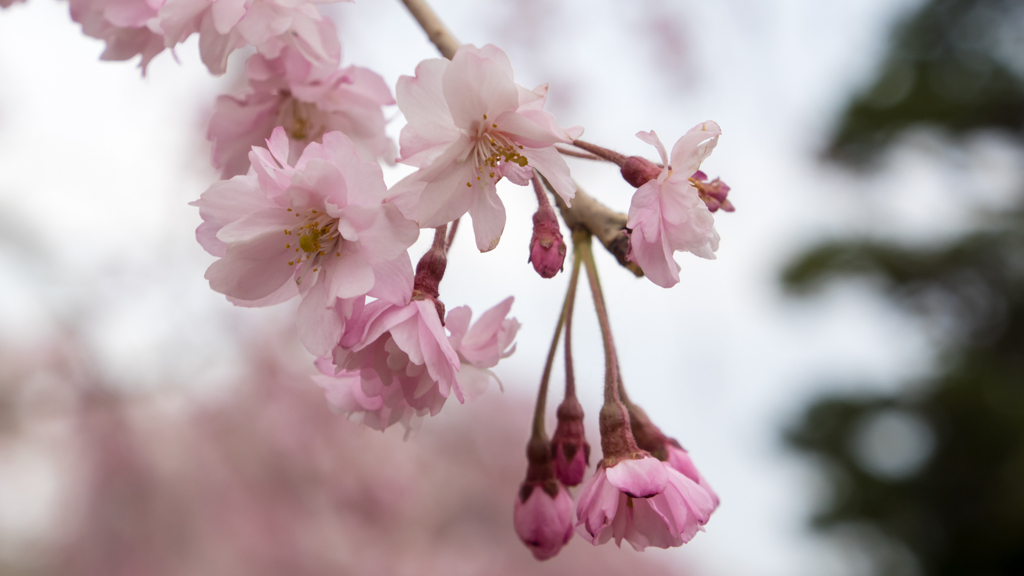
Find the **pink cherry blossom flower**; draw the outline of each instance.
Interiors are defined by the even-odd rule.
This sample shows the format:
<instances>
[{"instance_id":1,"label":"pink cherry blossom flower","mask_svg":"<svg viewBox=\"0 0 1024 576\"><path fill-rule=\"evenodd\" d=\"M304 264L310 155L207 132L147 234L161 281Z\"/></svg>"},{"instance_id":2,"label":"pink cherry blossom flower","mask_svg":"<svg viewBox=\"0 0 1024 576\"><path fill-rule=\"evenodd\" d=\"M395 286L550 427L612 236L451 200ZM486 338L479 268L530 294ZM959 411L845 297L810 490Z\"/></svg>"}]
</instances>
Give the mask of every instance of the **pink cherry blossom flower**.
<instances>
[{"instance_id":1,"label":"pink cherry blossom flower","mask_svg":"<svg viewBox=\"0 0 1024 576\"><path fill-rule=\"evenodd\" d=\"M381 430L399 422L410 430L426 415L437 415L453 391L459 402L478 396L496 376L490 369L514 352L514 339L520 324L513 318L507 318L513 299L509 298L486 312L470 327L471 312L468 307L458 307L448 313L446 324L452 335L446 335L433 299L419 295L410 304L402 306L376 301L354 312L333 358L335 366L318 360L321 375L316 378L333 410L361 420L364 425Z\"/></svg>"},{"instance_id":2,"label":"pink cherry blossom flower","mask_svg":"<svg viewBox=\"0 0 1024 576\"><path fill-rule=\"evenodd\" d=\"M558 489L554 496L548 493L543 484L532 485L524 482L524 489L516 496L513 513L514 528L518 536L530 549L538 560L546 560L556 555L572 536L573 532L572 513L573 502L566 489L555 481L548 484ZM523 496L525 490L527 495Z\"/></svg>"},{"instance_id":3,"label":"pink cherry blossom flower","mask_svg":"<svg viewBox=\"0 0 1024 576\"><path fill-rule=\"evenodd\" d=\"M504 176L518 185L527 185L535 169L545 176L563 200L570 203L576 189L566 164L554 147L554 143L565 143L582 134L582 128L561 129L543 108L547 91L546 85L530 91L515 83L510 62L505 52L490 44L480 48L464 44L450 62L442 59L426 60L417 65L415 77L401 76L396 89L398 105L409 122L400 135L401 162L417 167L418 171L397 184L391 191L405 214L424 228L441 226L468 212L472 218L478 248L482 251L491 250L497 245L505 224L505 210L494 185Z\"/></svg>"},{"instance_id":4,"label":"pink cherry blossom flower","mask_svg":"<svg viewBox=\"0 0 1024 576\"><path fill-rule=\"evenodd\" d=\"M222 95L217 100L215 111L210 121L207 137L213 141L213 164L222 170L222 177L226 178L245 173L249 166L249 150L269 137L275 127L283 126L290 138L289 162L294 164L307 144L321 139L325 132L340 131L351 139L362 157L367 160L383 158L390 162L395 156L394 145L384 132L385 120L382 107L395 104L388 86L379 75L368 69L352 66L341 69L334 67L318 67L293 48L285 47L278 58L270 59L260 54L250 57L245 66L249 87L236 95Z\"/></svg>"},{"instance_id":5,"label":"pink cherry blossom flower","mask_svg":"<svg viewBox=\"0 0 1024 576\"><path fill-rule=\"evenodd\" d=\"M680 270L672 255L677 251L687 251L703 258L714 259L720 238L714 228L714 218L690 180L716 145L721 131L716 123L709 121L694 127L675 144L670 158L655 132L638 132L637 137L658 148L664 167L657 179L649 181L638 188L632 199L628 215L627 227L631 230L630 237L629 258L638 264L648 278L657 285L667 288L678 283Z\"/></svg>"},{"instance_id":6,"label":"pink cherry blossom flower","mask_svg":"<svg viewBox=\"0 0 1024 576\"><path fill-rule=\"evenodd\" d=\"M686 450L679 446L674 440L665 444L668 456L667 464L672 468L681 473L704 489L712 500L713 504L712 511L717 508L720 502L719 498L702 475L700 474Z\"/></svg>"},{"instance_id":7,"label":"pink cherry blossom flower","mask_svg":"<svg viewBox=\"0 0 1024 576\"><path fill-rule=\"evenodd\" d=\"M212 74L225 73L228 56L236 49L250 45L269 58L277 58L284 47L291 46L312 62L322 65L333 62L336 66L340 59L340 45L333 22L328 18L323 18L316 9L315 4L338 2L343 0L165 0L158 13L148 24L151 29L164 37L166 47L171 48L198 31L201 58Z\"/></svg>"},{"instance_id":8,"label":"pink cherry blossom flower","mask_svg":"<svg viewBox=\"0 0 1024 576\"><path fill-rule=\"evenodd\" d=\"M584 483L577 506L577 532L595 545L606 543L613 537L619 546L624 538L638 551L650 546L665 548L679 546L691 539L709 519L714 507L711 496L695 482L678 471L650 456L635 460L627 458L610 467L601 465L596 473Z\"/></svg>"},{"instance_id":9,"label":"pink cherry blossom flower","mask_svg":"<svg viewBox=\"0 0 1024 576\"><path fill-rule=\"evenodd\" d=\"M297 324L300 339L311 352L322 356L337 344L358 297L369 295L388 303L407 303L412 290L412 269L407 250L419 234L415 224L405 219L394 205L382 202L386 190L380 165L360 159L351 140L339 132L328 132L321 143L310 143L294 167L288 164L289 143L283 128L277 127L268 141L268 149L254 148L251 157L253 165L250 173L213 184L193 205L198 206L204 222L196 231L201 246L218 258L205 273L213 289L228 296L230 301L243 306L266 306L301 295Z\"/></svg>"},{"instance_id":10,"label":"pink cherry blossom flower","mask_svg":"<svg viewBox=\"0 0 1024 576\"><path fill-rule=\"evenodd\" d=\"M520 325L516 319L507 317L513 303L514 297L508 297L502 302L483 313L477 321L470 326L472 312L468 306L460 306L448 312L445 325L450 332L449 342L460 358L460 370L458 376L459 386L469 398L474 398L483 393L492 379L501 385L500 381L491 369L496 366L501 359L509 357L515 350L514 341Z\"/></svg>"},{"instance_id":11,"label":"pink cherry blossom flower","mask_svg":"<svg viewBox=\"0 0 1024 576\"><path fill-rule=\"evenodd\" d=\"M164 0L70 0L70 12L73 20L81 24L85 35L106 41L106 48L101 56L101 60L114 61L121 61L130 59L137 55L142 55L139 66L144 74L149 63L154 57L165 49L163 37L147 28L147 22L155 16Z\"/></svg>"}]
</instances>

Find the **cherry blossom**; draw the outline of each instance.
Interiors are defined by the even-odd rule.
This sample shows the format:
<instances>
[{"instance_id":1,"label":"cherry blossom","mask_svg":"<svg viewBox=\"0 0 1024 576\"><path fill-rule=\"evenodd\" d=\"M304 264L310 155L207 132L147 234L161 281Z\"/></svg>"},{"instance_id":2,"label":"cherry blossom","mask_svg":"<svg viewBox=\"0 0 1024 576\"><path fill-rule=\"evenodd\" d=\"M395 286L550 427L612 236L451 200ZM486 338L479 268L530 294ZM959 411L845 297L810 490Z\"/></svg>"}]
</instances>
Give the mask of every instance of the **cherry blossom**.
<instances>
[{"instance_id":1,"label":"cherry blossom","mask_svg":"<svg viewBox=\"0 0 1024 576\"><path fill-rule=\"evenodd\" d=\"M639 132L636 136L658 149L664 166L658 178L647 182L638 188L632 199L628 215L627 228L631 229L629 252L631 259L637 263L651 281L662 287L668 288L678 283L680 270L672 255L677 251L687 251L706 259L714 259L720 238L714 228L714 218L691 181L703 160L709 156L722 132L716 123L709 121L694 127L675 143L670 159L664 146L654 132Z\"/></svg>"},{"instance_id":2,"label":"cherry blossom","mask_svg":"<svg viewBox=\"0 0 1024 576\"><path fill-rule=\"evenodd\" d=\"M600 465L596 473L583 484L577 506L577 532L595 545L606 543L613 538L619 546L624 538L638 551L650 546L665 548L679 546L689 541L708 520L715 506L710 495L695 482L673 468L650 456L637 459L625 458L611 466Z\"/></svg>"},{"instance_id":3,"label":"cherry blossom","mask_svg":"<svg viewBox=\"0 0 1024 576\"><path fill-rule=\"evenodd\" d=\"M277 58L284 47L291 46L309 60L321 65L340 61L340 46L333 21L321 17L316 9L315 4L338 2L343 0L165 0L157 15L148 22L150 29L164 37L166 47L171 48L181 43L193 33L199 33L200 54L204 63L212 74L222 74L226 71L227 58L234 50L251 44L268 58Z\"/></svg>"},{"instance_id":4,"label":"cherry blossom","mask_svg":"<svg viewBox=\"0 0 1024 576\"><path fill-rule=\"evenodd\" d=\"M571 538L573 533L572 512L573 502L566 488L555 482L547 484L556 490L555 495L549 494L547 486L541 484L533 485L524 482L524 489L516 496L513 512L513 524L517 535L530 549L538 560L546 560L556 555Z\"/></svg>"},{"instance_id":5,"label":"cherry blossom","mask_svg":"<svg viewBox=\"0 0 1024 576\"><path fill-rule=\"evenodd\" d=\"M468 212L472 218L477 245L481 251L489 251L497 245L505 225L505 210L494 185L503 177L519 185L527 185L535 169L544 175L564 201L570 203L576 189L566 164L554 147L554 143L567 143L582 133L582 128L561 129L552 116L543 110L547 92L546 84L530 91L515 83L510 61L505 53L491 44L480 48L463 44L452 60L428 59L417 65L415 77L401 76L396 89L398 104L408 122L400 134L401 162L420 169L392 188L392 194L404 213L424 228L441 226Z\"/></svg>"},{"instance_id":6,"label":"cherry blossom","mask_svg":"<svg viewBox=\"0 0 1024 576\"><path fill-rule=\"evenodd\" d=\"M460 370L457 378L460 387L468 397L473 398L483 393L492 379L500 384L500 381L491 369L497 365L500 359L509 357L515 350L514 341L520 325L516 319L507 317L514 301L514 297L508 297L497 305L483 313L477 321L470 326L472 312L468 306L460 306L448 312L445 325L451 334L449 340L460 358Z\"/></svg>"},{"instance_id":7,"label":"cherry blossom","mask_svg":"<svg viewBox=\"0 0 1024 576\"><path fill-rule=\"evenodd\" d=\"M310 143L294 167L288 164L289 143L283 128L278 127L267 142L268 149L254 148L250 158L254 165L248 174L213 184L195 203L204 221L197 230L197 238L206 250L218 258L205 273L213 289L240 306L264 306L287 300L297 294L303 296L296 321L300 339L313 354L325 355L340 339L346 318L352 316L353 299L367 294L391 303L407 303L412 289L412 268L406 249L415 241L419 230L391 204L381 202L386 190L379 164L361 160L351 139L337 131L324 134L323 143Z\"/></svg>"},{"instance_id":8,"label":"cherry blossom","mask_svg":"<svg viewBox=\"0 0 1024 576\"><path fill-rule=\"evenodd\" d=\"M106 41L106 48L101 56L101 60L123 61L141 55L139 66L144 74L149 63L154 57L165 49L163 37L147 28L147 23L156 16L164 0L70 0L70 12L72 19L82 25L85 35Z\"/></svg>"},{"instance_id":9,"label":"cherry blossom","mask_svg":"<svg viewBox=\"0 0 1024 576\"><path fill-rule=\"evenodd\" d=\"M235 95L223 95L218 98L207 136L213 143L213 164L222 170L222 177L226 178L245 173L249 166L249 150L269 137L275 127L283 125L290 139L289 162L294 163L308 143L320 140L325 132L340 131L352 140L361 156L368 161L382 158L391 161L395 154L394 145L384 132L385 120L382 107L396 104L384 79L371 70L354 66L338 69L332 64L328 67L317 66L292 47L285 47L278 58L271 59L259 54L250 57L245 67L249 87Z\"/></svg>"},{"instance_id":10,"label":"cherry blossom","mask_svg":"<svg viewBox=\"0 0 1024 576\"><path fill-rule=\"evenodd\" d=\"M316 378L333 409L361 420L364 425L381 430L399 422L411 430L424 415L437 415L452 392L460 402L480 395L492 378L498 380L490 369L514 352L514 339L520 324L513 318L506 318L514 299L508 298L486 312L470 326L471 310L463 305L448 312L445 324L452 335L446 335L433 298L417 291L412 302L404 306L375 301L363 307L358 305L332 358L334 366L322 358L317 364L322 374Z\"/></svg>"},{"instance_id":11,"label":"cherry blossom","mask_svg":"<svg viewBox=\"0 0 1024 576\"><path fill-rule=\"evenodd\" d=\"M711 498L713 505L712 510L717 508L720 502L719 498L702 475L701 475L690 457L688 452L680 446L675 441L671 441L665 444L668 458L666 463L671 467L699 485Z\"/></svg>"}]
</instances>

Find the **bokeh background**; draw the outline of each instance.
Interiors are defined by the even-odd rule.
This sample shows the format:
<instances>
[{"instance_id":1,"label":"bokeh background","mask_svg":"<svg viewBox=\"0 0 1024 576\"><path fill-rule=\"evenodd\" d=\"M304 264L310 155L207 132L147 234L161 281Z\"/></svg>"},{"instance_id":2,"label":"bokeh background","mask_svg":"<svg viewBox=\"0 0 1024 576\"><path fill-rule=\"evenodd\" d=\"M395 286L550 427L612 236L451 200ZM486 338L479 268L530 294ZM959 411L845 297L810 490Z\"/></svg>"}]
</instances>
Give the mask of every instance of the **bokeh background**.
<instances>
[{"instance_id":1,"label":"bokeh background","mask_svg":"<svg viewBox=\"0 0 1024 576\"><path fill-rule=\"evenodd\" d=\"M520 84L551 83L550 108L564 125L584 125L588 140L632 154L654 154L632 134L653 128L668 142L706 118L720 122L725 133L704 170L729 182L737 212L715 216L723 241L716 262L681 255L682 282L669 291L634 278L605 253L598 255L627 386L656 423L686 446L723 501L704 533L677 551L593 548L577 538L550 563L536 564L511 530L512 497L522 475L532 399L568 277L541 280L526 263L533 192L510 185L501 191L510 218L499 248L480 256L469 235L457 237L441 294L446 303L483 310L511 294L522 329L516 354L498 368L505 387L467 405L450 404L410 439L358 429L328 412L292 331L293 304L263 310L235 309L208 288L202 276L211 259L193 240L199 214L187 205L216 178L203 135L214 97L238 87L245 54L236 54L225 78L211 78L199 61L195 40L154 60L144 80L130 63L98 62L102 43L83 36L60 1L32 0L0 12L0 575L98 574L503 574L897 575L1024 574L1024 212L1024 3L1007 0L718 1L451 0L437 3L438 12L463 42L498 44L511 55ZM397 0L323 7L339 24L347 62L374 68L392 83L435 52ZM584 287L576 317L577 380L586 413L596 415L603 380L600 341ZM573 161L574 174L587 192L624 212L631 192L611 167ZM392 135L405 122L393 108ZM404 174L400 167L385 170L390 182Z\"/></svg>"}]
</instances>

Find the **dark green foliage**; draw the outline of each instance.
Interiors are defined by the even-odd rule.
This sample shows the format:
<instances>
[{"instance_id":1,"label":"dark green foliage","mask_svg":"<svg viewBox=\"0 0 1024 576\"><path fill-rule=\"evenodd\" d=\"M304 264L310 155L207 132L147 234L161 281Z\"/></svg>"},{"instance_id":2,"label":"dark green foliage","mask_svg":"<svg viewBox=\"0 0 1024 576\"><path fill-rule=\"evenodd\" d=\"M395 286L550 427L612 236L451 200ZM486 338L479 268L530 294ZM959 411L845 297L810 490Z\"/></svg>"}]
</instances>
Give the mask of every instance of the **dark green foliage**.
<instances>
[{"instance_id":1,"label":"dark green foliage","mask_svg":"<svg viewBox=\"0 0 1024 576\"><path fill-rule=\"evenodd\" d=\"M788 288L805 293L827 280L867 275L878 280L885 294L914 312L946 316L950 342L936 376L914 388L925 392L890 398L833 398L816 403L787 437L792 444L827 461L834 498L815 518L816 526L826 528L850 522L868 523L911 549L927 575L994 574L1024 574L1024 216L1018 215L997 230L979 234L941 249L912 250L871 243L821 246L789 267L784 276ZM928 463L908 478L877 478L859 464L850 448L859 425L868 415L895 407L919 415L929 424L936 438L935 449Z\"/></svg>"},{"instance_id":2,"label":"dark green foliage","mask_svg":"<svg viewBox=\"0 0 1024 576\"><path fill-rule=\"evenodd\" d=\"M820 461L833 495L814 518L814 527L854 539L852 526L885 536L860 541L881 575L911 574L916 570L892 559L892 542L911 552L924 576L1024 575L1024 210L992 219L987 229L940 247L903 247L867 240L826 244L810 251L784 270L783 281L792 294L805 296L832 282L868 279L879 294L913 314L927 317L939 344L938 363L927 378L890 397L843 396L821 399L786 433L790 444ZM830 157L856 166L876 157L894 137L909 128L928 126L956 135L975 130L999 129L1024 140L1024 44L1024 2L1003 0L932 0L897 29L890 54L872 89L849 106L829 150ZM865 423L874 415L895 410L918 417L931 431L934 442L930 457L923 465L901 476L888 476L869 469L853 449Z\"/></svg>"},{"instance_id":3,"label":"dark green foliage","mask_svg":"<svg viewBox=\"0 0 1024 576\"><path fill-rule=\"evenodd\" d=\"M909 127L923 125L940 127L954 134L982 128L1002 129L1019 136L1024 134L1024 44L1019 33L1024 26L1024 4L1013 0L934 0L901 26L894 37L892 50L873 86L849 106L828 152L831 157L858 165L872 159L899 133Z\"/></svg>"}]
</instances>

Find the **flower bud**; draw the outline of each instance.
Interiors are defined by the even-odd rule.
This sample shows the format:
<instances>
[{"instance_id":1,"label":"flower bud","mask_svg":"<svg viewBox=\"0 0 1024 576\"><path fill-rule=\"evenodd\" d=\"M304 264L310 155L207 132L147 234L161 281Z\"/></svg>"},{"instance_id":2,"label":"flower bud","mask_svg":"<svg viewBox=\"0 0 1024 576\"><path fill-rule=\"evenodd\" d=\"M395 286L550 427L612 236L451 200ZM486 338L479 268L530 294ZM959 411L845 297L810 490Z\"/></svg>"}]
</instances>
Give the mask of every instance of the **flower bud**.
<instances>
[{"instance_id":1,"label":"flower bud","mask_svg":"<svg viewBox=\"0 0 1024 576\"><path fill-rule=\"evenodd\" d=\"M557 218L553 210L549 207L540 209L533 215L534 229L530 247L530 254L529 261L540 276L544 278L552 278L562 269L567 249L559 228Z\"/></svg>"},{"instance_id":2,"label":"flower bud","mask_svg":"<svg viewBox=\"0 0 1024 576\"><path fill-rule=\"evenodd\" d=\"M658 178L663 169L657 165L650 161L638 156L631 156L626 159L621 168L621 173L623 177L628 183L636 188L640 187L648 181Z\"/></svg>"},{"instance_id":3,"label":"flower bud","mask_svg":"<svg viewBox=\"0 0 1024 576\"><path fill-rule=\"evenodd\" d=\"M538 560L546 560L556 555L573 535L573 501L564 487L553 480L546 484L525 481L515 501L513 516L515 532ZM554 487L554 494L550 493L550 487Z\"/></svg>"},{"instance_id":4,"label":"flower bud","mask_svg":"<svg viewBox=\"0 0 1024 576\"><path fill-rule=\"evenodd\" d=\"M575 486L581 483L589 463L590 447L586 440L583 423L583 413L582 408L574 395L566 398L557 410L558 424L552 440L551 446L555 475L565 486Z\"/></svg>"}]
</instances>

